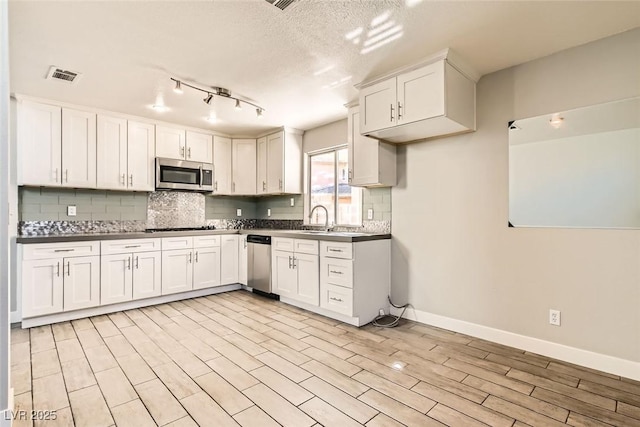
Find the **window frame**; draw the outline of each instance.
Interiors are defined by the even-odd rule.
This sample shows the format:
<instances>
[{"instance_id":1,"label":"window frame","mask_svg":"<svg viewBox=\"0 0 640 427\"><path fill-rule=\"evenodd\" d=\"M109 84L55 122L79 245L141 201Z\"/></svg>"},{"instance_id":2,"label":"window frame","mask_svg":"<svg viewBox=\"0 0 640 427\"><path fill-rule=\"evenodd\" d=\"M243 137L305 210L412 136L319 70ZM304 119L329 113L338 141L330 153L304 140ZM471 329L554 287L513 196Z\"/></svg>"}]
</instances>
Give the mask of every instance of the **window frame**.
<instances>
[{"instance_id":1,"label":"window frame","mask_svg":"<svg viewBox=\"0 0 640 427\"><path fill-rule=\"evenodd\" d=\"M360 195L359 199L360 203L359 216L357 224L338 224L337 221L339 201L339 190L338 151L349 148L347 144L341 144L334 146L320 149L305 153L305 161L304 165L305 173L305 183L304 212L303 225L310 226L318 226L318 224L312 224L308 215L311 209L311 160L313 156L334 152L334 210L333 221L329 220L329 226L334 227L361 227L363 219L362 204L362 188L349 185L350 189L359 191ZM347 150L347 155L349 154Z\"/></svg>"}]
</instances>

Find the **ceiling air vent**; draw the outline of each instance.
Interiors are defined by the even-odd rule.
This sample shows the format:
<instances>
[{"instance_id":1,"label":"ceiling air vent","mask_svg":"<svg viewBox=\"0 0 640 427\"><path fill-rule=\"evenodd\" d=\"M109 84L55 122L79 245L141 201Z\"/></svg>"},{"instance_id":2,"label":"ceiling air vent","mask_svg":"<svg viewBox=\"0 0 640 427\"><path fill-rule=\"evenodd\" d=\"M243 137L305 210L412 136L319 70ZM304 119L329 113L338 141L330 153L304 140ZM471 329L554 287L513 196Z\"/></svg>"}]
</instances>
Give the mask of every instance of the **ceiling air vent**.
<instances>
[{"instance_id":1,"label":"ceiling air vent","mask_svg":"<svg viewBox=\"0 0 640 427\"><path fill-rule=\"evenodd\" d=\"M64 81L68 83L73 83L78 80L79 80L82 75L81 73L61 69L57 67L53 66L49 69L46 79L53 79L61 81Z\"/></svg>"},{"instance_id":2,"label":"ceiling air vent","mask_svg":"<svg viewBox=\"0 0 640 427\"><path fill-rule=\"evenodd\" d=\"M288 7L298 0L265 0L269 3L277 7L282 10L286 9Z\"/></svg>"}]
</instances>

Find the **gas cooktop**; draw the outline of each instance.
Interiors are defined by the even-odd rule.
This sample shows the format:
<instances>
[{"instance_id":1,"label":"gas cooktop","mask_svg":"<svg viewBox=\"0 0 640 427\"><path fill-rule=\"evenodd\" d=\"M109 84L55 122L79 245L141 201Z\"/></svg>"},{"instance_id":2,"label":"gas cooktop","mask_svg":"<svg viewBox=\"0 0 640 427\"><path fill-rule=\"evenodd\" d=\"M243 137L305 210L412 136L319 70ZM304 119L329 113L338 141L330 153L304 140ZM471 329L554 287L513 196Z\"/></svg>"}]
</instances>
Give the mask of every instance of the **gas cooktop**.
<instances>
[{"instance_id":1,"label":"gas cooktop","mask_svg":"<svg viewBox=\"0 0 640 427\"><path fill-rule=\"evenodd\" d=\"M146 234L147 233L165 232L174 231L198 231L215 230L215 226L211 225L210 226L194 227L186 227L164 228L151 228L145 229Z\"/></svg>"}]
</instances>

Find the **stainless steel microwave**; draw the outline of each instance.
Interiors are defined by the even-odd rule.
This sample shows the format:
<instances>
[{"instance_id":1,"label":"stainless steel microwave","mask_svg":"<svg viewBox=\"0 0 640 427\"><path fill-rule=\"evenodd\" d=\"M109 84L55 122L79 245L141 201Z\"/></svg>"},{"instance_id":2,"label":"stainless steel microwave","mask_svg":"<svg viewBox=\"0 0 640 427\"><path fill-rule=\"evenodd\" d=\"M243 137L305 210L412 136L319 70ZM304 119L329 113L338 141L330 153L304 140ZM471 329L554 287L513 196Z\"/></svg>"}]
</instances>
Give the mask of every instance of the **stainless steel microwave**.
<instances>
[{"instance_id":1,"label":"stainless steel microwave","mask_svg":"<svg viewBox=\"0 0 640 427\"><path fill-rule=\"evenodd\" d=\"M213 165L208 163L203 163L163 158L156 158L156 189L162 190L166 190L170 189L209 192L213 192Z\"/></svg>"}]
</instances>

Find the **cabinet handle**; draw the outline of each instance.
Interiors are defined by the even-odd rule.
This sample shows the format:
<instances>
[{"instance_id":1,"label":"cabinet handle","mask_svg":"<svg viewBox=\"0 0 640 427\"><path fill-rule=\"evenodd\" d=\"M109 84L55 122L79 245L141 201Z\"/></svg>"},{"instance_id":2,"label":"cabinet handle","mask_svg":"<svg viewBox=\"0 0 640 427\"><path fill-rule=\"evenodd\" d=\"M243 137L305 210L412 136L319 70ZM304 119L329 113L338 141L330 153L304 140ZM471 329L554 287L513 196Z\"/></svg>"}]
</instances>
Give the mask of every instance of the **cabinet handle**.
<instances>
[{"instance_id":1,"label":"cabinet handle","mask_svg":"<svg viewBox=\"0 0 640 427\"><path fill-rule=\"evenodd\" d=\"M140 257L136 256L135 261L135 268L138 269L139 269L139 258Z\"/></svg>"},{"instance_id":2,"label":"cabinet handle","mask_svg":"<svg viewBox=\"0 0 640 427\"><path fill-rule=\"evenodd\" d=\"M127 259L127 269L130 270L131 270L131 259L129 256Z\"/></svg>"},{"instance_id":3,"label":"cabinet handle","mask_svg":"<svg viewBox=\"0 0 640 427\"><path fill-rule=\"evenodd\" d=\"M179 150L180 152L180 156L183 157L185 156L185 151L184 146L180 146Z\"/></svg>"},{"instance_id":4,"label":"cabinet handle","mask_svg":"<svg viewBox=\"0 0 640 427\"><path fill-rule=\"evenodd\" d=\"M192 255L193 255L191 251L189 254L189 262L191 265L192 261Z\"/></svg>"},{"instance_id":5,"label":"cabinet handle","mask_svg":"<svg viewBox=\"0 0 640 427\"><path fill-rule=\"evenodd\" d=\"M68 169L65 169L65 182L68 183Z\"/></svg>"},{"instance_id":6,"label":"cabinet handle","mask_svg":"<svg viewBox=\"0 0 640 427\"><path fill-rule=\"evenodd\" d=\"M58 262L57 265L57 269L56 273L57 277L60 277L60 262Z\"/></svg>"},{"instance_id":7,"label":"cabinet handle","mask_svg":"<svg viewBox=\"0 0 640 427\"><path fill-rule=\"evenodd\" d=\"M243 242L244 248L247 248L247 239L245 239L247 238L243 239Z\"/></svg>"},{"instance_id":8,"label":"cabinet handle","mask_svg":"<svg viewBox=\"0 0 640 427\"><path fill-rule=\"evenodd\" d=\"M125 178L125 174L123 173L121 177L121 183L124 187L126 185Z\"/></svg>"},{"instance_id":9,"label":"cabinet handle","mask_svg":"<svg viewBox=\"0 0 640 427\"><path fill-rule=\"evenodd\" d=\"M141 245L126 245L125 248L137 248L141 247Z\"/></svg>"},{"instance_id":10,"label":"cabinet handle","mask_svg":"<svg viewBox=\"0 0 640 427\"><path fill-rule=\"evenodd\" d=\"M235 192L235 182L232 182L232 191Z\"/></svg>"},{"instance_id":11,"label":"cabinet handle","mask_svg":"<svg viewBox=\"0 0 640 427\"><path fill-rule=\"evenodd\" d=\"M263 181L262 183L262 187L263 191L266 191L266 181Z\"/></svg>"},{"instance_id":12,"label":"cabinet handle","mask_svg":"<svg viewBox=\"0 0 640 427\"><path fill-rule=\"evenodd\" d=\"M131 174L129 178L130 187L131 186L133 186L133 174Z\"/></svg>"},{"instance_id":13,"label":"cabinet handle","mask_svg":"<svg viewBox=\"0 0 640 427\"><path fill-rule=\"evenodd\" d=\"M343 302L343 300L341 298L331 297L328 299L339 302Z\"/></svg>"},{"instance_id":14,"label":"cabinet handle","mask_svg":"<svg viewBox=\"0 0 640 427\"><path fill-rule=\"evenodd\" d=\"M402 117L401 110L402 107L400 102L399 103L399 100L397 105L398 105L397 109L398 107L397 113L398 119L399 121Z\"/></svg>"},{"instance_id":15,"label":"cabinet handle","mask_svg":"<svg viewBox=\"0 0 640 427\"><path fill-rule=\"evenodd\" d=\"M279 189L281 190L283 186L282 183L282 179L279 179Z\"/></svg>"},{"instance_id":16,"label":"cabinet handle","mask_svg":"<svg viewBox=\"0 0 640 427\"><path fill-rule=\"evenodd\" d=\"M291 270L292 266L292 258L291 256L287 257L289 258L289 267Z\"/></svg>"},{"instance_id":17,"label":"cabinet handle","mask_svg":"<svg viewBox=\"0 0 640 427\"><path fill-rule=\"evenodd\" d=\"M351 182L352 180L352 170L349 169L348 172L348 182Z\"/></svg>"},{"instance_id":18,"label":"cabinet handle","mask_svg":"<svg viewBox=\"0 0 640 427\"><path fill-rule=\"evenodd\" d=\"M218 184L216 180L214 183L214 191L217 191L218 189Z\"/></svg>"},{"instance_id":19,"label":"cabinet handle","mask_svg":"<svg viewBox=\"0 0 640 427\"><path fill-rule=\"evenodd\" d=\"M55 249L54 252L72 252L75 250L73 249Z\"/></svg>"},{"instance_id":20,"label":"cabinet handle","mask_svg":"<svg viewBox=\"0 0 640 427\"><path fill-rule=\"evenodd\" d=\"M70 276L70 261L68 261L67 264L67 276Z\"/></svg>"},{"instance_id":21,"label":"cabinet handle","mask_svg":"<svg viewBox=\"0 0 640 427\"><path fill-rule=\"evenodd\" d=\"M191 147L189 147L187 151L187 156L190 160L191 156Z\"/></svg>"},{"instance_id":22,"label":"cabinet handle","mask_svg":"<svg viewBox=\"0 0 640 427\"><path fill-rule=\"evenodd\" d=\"M296 267L297 269L297 258L294 257L296 256L292 257L293 265L294 270Z\"/></svg>"},{"instance_id":23,"label":"cabinet handle","mask_svg":"<svg viewBox=\"0 0 640 427\"><path fill-rule=\"evenodd\" d=\"M392 103L390 106L390 121L393 122L394 122L394 107Z\"/></svg>"},{"instance_id":24,"label":"cabinet handle","mask_svg":"<svg viewBox=\"0 0 640 427\"><path fill-rule=\"evenodd\" d=\"M195 261L196 263L200 262L198 260L198 251L196 251L195 254Z\"/></svg>"},{"instance_id":25,"label":"cabinet handle","mask_svg":"<svg viewBox=\"0 0 640 427\"><path fill-rule=\"evenodd\" d=\"M345 273L342 272L333 270L330 270L330 273L341 275Z\"/></svg>"},{"instance_id":26,"label":"cabinet handle","mask_svg":"<svg viewBox=\"0 0 640 427\"><path fill-rule=\"evenodd\" d=\"M56 168L54 174L55 172L55 181L57 184L58 178L58 168Z\"/></svg>"},{"instance_id":27,"label":"cabinet handle","mask_svg":"<svg viewBox=\"0 0 640 427\"><path fill-rule=\"evenodd\" d=\"M339 253L344 252L340 249L329 248L328 250L331 252L337 252Z\"/></svg>"}]
</instances>

